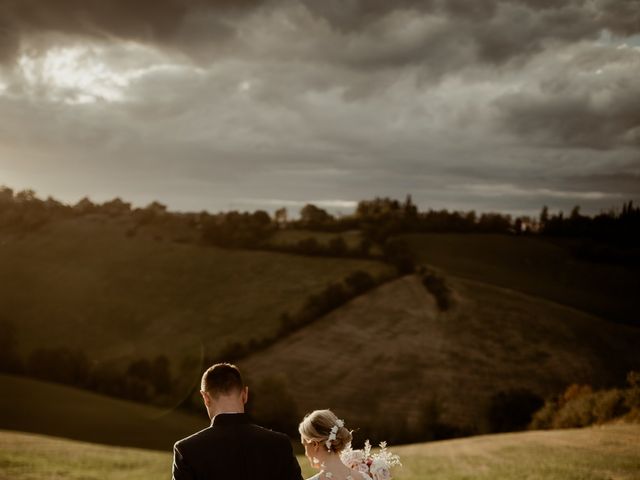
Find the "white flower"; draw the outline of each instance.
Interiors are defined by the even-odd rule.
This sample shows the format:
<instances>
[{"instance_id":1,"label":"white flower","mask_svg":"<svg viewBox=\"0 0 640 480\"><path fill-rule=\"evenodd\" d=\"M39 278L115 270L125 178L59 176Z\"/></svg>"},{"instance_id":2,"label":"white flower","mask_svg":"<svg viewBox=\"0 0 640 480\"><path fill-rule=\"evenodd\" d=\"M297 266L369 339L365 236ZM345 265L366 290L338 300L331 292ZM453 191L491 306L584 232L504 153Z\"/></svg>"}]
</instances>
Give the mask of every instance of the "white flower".
<instances>
[{"instance_id":1,"label":"white flower","mask_svg":"<svg viewBox=\"0 0 640 480\"><path fill-rule=\"evenodd\" d=\"M336 423L337 427L341 428L344 427L344 421L340 419L337 419Z\"/></svg>"},{"instance_id":2,"label":"white flower","mask_svg":"<svg viewBox=\"0 0 640 480\"><path fill-rule=\"evenodd\" d=\"M365 458L364 457L364 453L360 450L346 450L341 454L341 458L344 463L351 468L355 468L358 465L364 462Z\"/></svg>"},{"instance_id":3,"label":"white flower","mask_svg":"<svg viewBox=\"0 0 640 480\"><path fill-rule=\"evenodd\" d=\"M326 472L325 475L326 478L332 478L333 476L334 475L330 472Z\"/></svg>"},{"instance_id":4,"label":"white flower","mask_svg":"<svg viewBox=\"0 0 640 480\"><path fill-rule=\"evenodd\" d=\"M370 468L371 474L374 480L390 480L391 476L389 467L386 461L381 458L375 458L372 463Z\"/></svg>"},{"instance_id":5,"label":"white flower","mask_svg":"<svg viewBox=\"0 0 640 480\"><path fill-rule=\"evenodd\" d=\"M402 466L399 456L390 452L387 448L386 441L380 444L381 449L377 452L373 454L370 442L367 440L362 450L354 450L350 444L340 453L340 457L343 463L351 468L364 474L374 480L392 480L391 468L397 466Z\"/></svg>"}]
</instances>

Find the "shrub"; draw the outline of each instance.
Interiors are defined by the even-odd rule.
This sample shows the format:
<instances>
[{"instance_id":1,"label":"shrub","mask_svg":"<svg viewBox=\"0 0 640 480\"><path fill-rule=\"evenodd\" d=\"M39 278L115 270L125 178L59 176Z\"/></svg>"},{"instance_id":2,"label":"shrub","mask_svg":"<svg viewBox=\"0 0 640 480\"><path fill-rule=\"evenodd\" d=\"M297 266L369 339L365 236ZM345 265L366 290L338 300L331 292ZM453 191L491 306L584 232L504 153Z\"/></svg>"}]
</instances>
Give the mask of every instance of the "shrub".
<instances>
[{"instance_id":1,"label":"shrub","mask_svg":"<svg viewBox=\"0 0 640 480\"><path fill-rule=\"evenodd\" d=\"M634 391L635 376L630 374L630 388L626 390L618 389L603 390L594 392L589 385L572 385L562 394L555 399L548 400L543 407L534 414L530 427L535 429L554 428L576 428L608 422L614 419L623 417L631 412L631 417L634 416L633 404L640 399Z\"/></svg>"},{"instance_id":2,"label":"shrub","mask_svg":"<svg viewBox=\"0 0 640 480\"><path fill-rule=\"evenodd\" d=\"M595 422L594 409L594 400L593 395L589 394L583 396L577 397L567 403L559 409L555 416L552 424L553 428L578 428L590 425Z\"/></svg>"},{"instance_id":3,"label":"shrub","mask_svg":"<svg viewBox=\"0 0 640 480\"><path fill-rule=\"evenodd\" d=\"M558 409L558 402L553 399L545 401L543 407L533 414L531 422L529 428L534 429L551 429L553 426L553 421Z\"/></svg>"},{"instance_id":4,"label":"shrub","mask_svg":"<svg viewBox=\"0 0 640 480\"><path fill-rule=\"evenodd\" d=\"M606 390L608 391L597 392L593 394L594 398L593 414L596 423L604 423L619 417L627 413L628 409L625 404L625 392L619 389Z\"/></svg>"},{"instance_id":5,"label":"shrub","mask_svg":"<svg viewBox=\"0 0 640 480\"><path fill-rule=\"evenodd\" d=\"M626 392L625 399L625 404L628 409L640 420L640 371L631 371L627 376L627 380L629 387Z\"/></svg>"},{"instance_id":6,"label":"shrub","mask_svg":"<svg viewBox=\"0 0 640 480\"><path fill-rule=\"evenodd\" d=\"M445 278L429 270L425 267L421 267L420 271L422 283L427 290L433 295L436 300L439 311L447 311L452 307L453 303L452 293L446 282Z\"/></svg>"}]
</instances>

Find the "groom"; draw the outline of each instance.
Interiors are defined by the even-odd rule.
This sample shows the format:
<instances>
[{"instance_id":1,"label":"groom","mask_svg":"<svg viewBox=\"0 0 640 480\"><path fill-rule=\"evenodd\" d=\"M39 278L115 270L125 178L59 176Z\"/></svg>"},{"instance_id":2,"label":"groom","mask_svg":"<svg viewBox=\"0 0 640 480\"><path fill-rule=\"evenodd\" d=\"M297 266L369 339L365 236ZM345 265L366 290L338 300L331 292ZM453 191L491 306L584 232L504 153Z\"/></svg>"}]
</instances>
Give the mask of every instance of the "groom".
<instances>
[{"instance_id":1,"label":"groom","mask_svg":"<svg viewBox=\"0 0 640 480\"><path fill-rule=\"evenodd\" d=\"M173 480L228 480L302 480L301 471L293 452L290 441L286 435L263 428L252 423L243 409L248 399L248 388L244 384L237 366L226 363L219 363L207 369L203 375L201 385L201 392L209 417L212 421L211 426L186 438L179 441L174 445Z\"/></svg>"}]
</instances>

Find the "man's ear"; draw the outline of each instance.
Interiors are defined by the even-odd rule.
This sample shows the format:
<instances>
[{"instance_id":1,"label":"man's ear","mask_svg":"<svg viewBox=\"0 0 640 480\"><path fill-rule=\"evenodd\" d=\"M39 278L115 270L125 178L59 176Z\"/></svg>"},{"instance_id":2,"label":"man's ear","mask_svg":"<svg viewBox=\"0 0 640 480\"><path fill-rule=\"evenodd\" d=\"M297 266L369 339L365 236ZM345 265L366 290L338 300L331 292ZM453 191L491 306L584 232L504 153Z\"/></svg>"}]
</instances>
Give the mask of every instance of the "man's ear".
<instances>
[{"instance_id":1,"label":"man's ear","mask_svg":"<svg viewBox=\"0 0 640 480\"><path fill-rule=\"evenodd\" d=\"M249 396L249 387L247 386L245 386L242 392L241 399L242 397L243 404L247 404Z\"/></svg>"},{"instance_id":2,"label":"man's ear","mask_svg":"<svg viewBox=\"0 0 640 480\"><path fill-rule=\"evenodd\" d=\"M206 391L202 390L201 389L200 393L206 406L209 406L211 400L210 397Z\"/></svg>"}]
</instances>

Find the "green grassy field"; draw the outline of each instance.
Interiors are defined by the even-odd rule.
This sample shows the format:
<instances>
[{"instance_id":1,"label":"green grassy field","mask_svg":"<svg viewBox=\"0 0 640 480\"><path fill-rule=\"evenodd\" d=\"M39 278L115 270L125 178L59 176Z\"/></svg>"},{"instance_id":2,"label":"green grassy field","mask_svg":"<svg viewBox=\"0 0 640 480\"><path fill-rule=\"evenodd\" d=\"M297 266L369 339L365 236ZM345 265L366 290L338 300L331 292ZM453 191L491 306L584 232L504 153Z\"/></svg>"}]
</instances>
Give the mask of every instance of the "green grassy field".
<instances>
[{"instance_id":1,"label":"green grassy field","mask_svg":"<svg viewBox=\"0 0 640 480\"><path fill-rule=\"evenodd\" d=\"M427 234L403 236L420 261L442 269L448 273L474 280L517 290L532 295L570 306L609 320L640 324L640 298L637 294L640 283L640 271L626 266L582 261L574 257L569 249L561 243L533 237L519 237L503 235L461 234Z\"/></svg>"},{"instance_id":2,"label":"green grassy field","mask_svg":"<svg viewBox=\"0 0 640 480\"><path fill-rule=\"evenodd\" d=\"M84 349L94 360L128 359L143 355L177 352L199 354L203 345L212 353L233 341L258 339L270 334L279 326L281 313L295 313L310 295L360 269L376 275L390 270L381 262L308 257L267 252L222 249L190 243L178 243L153 231L140 230L133 238L125 234L131 227L131 219L91 216L51 223L40 230L24 235L0 233L0 303L3 307L0 315L18 327L18 349L26 353L37 347L65 346Z\"/></svg>"},{"instance_id":3,"label":"green grassy field","mask_svg":"<svg viewBox=\"0 0 640 480\"><path fill-rule=\"evenodd\" d=\"M404 466L393 471L396 480L464 480L468 479L517 480L637 480L640 476L640 425L609 425L590 429L507 434L397 447L391 449L400 455ZM0 478L19 480L55 480L59 479L82 480L147 480L170 477L172 454L145 450L103 446L43 436L0 430ZM313 473L304 457L298 457L306 479Z\"/></svg>"}]
</instances>

